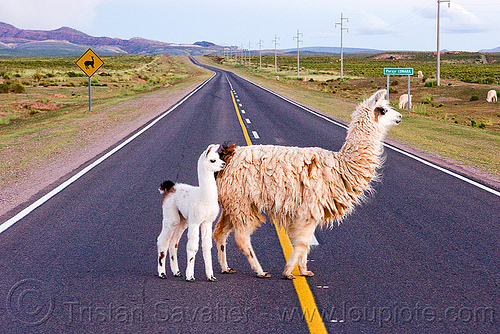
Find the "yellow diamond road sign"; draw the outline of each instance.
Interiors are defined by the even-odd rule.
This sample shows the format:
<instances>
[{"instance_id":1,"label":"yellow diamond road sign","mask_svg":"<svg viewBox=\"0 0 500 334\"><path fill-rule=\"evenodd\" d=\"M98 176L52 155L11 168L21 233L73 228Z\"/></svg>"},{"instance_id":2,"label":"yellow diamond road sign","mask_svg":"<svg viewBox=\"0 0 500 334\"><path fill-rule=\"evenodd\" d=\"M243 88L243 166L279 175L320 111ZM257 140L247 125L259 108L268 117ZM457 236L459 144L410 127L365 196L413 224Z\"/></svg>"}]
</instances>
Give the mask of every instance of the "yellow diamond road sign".
<instances>
[{"instance_id":1,"label":"yellow diamond road sign","mask_svg":"<svg viewBox=\"0 0 500 334\"><path fill-rule=\"evenodd\" d=\"M76 65L89 77L91 77L104 63L94 52L94 51L89 48L76 62Z\"/></svg>"}]
</instances>

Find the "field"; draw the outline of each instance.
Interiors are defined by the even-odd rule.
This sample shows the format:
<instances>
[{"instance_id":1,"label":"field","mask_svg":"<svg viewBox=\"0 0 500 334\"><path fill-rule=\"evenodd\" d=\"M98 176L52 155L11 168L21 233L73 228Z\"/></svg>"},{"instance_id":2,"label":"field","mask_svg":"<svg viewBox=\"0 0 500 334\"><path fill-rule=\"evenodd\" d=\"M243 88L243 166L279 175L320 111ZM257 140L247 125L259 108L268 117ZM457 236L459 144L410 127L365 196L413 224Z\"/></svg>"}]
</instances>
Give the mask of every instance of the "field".
<instances>
[{"instance_id":1,"label":"field","mask_svg":"<svg viewBox=\"0 0 500 334\"><path fill-rule=\"evenodd\" d=\"M401 110L405 122L391 130L389 137L419 149L453 159L459 164L474 166L494 175L500 176L500 103L487 103L486 92L494 88L500 94L500 55L488 54L483 57L478 53L442 54L441 75L441 87L435 86L435 56L431 53L393 53L368 56L349 56L344 58L344 79L340 81L340 62L337 56L300 56L300 77L297 77L297 59L293 56L278 56L278 73L274 69L274 56L262 56L262 69L259 69L259 56L251 56L251 66L241 64L241 57L236 64L234 59L217 56L209 56L210 62L219 64L243 75L286 96L348 121L355 105L378 89L386 88L388 78L383 75L383 67L413 67L415 74L411 79L411 93L413 97L413 106L409 115L405 109ZM397 108L399 95L407 93L407 76L390 76L390 103ZM424 78L416 77L417 71L423 71Z\"/></svg>"},{"instance_id":2,"label":"field","mask_svg":"<svg viewBox=\"0 0 500 334\"><path fill-rule=\"evenodd\" d=\"M0 86L5 90L0 95L0 174L0 206L5 199L4 191L6 186L27 182L35 170L58 162L61 158L72 159L69 153L82 151L92 145L98 154L152 117L164 111L170 102L174 103L182 97L187 89L210 77L211 73L192 64L187 57L167 56L120 56L101 57L105 64L92 76L92 112L88 112L88 78L74 63L77 58L11 59L0 59ZM75 169L79 166L75 159L65 164ZM93 158L85 155L87 160ZM78 159L84 159L82 154Z\"/></svg>"},{"instance_id":3,"label":"field","mask_svg":"<svg viewBox=\"0 0 500 334\"><path fill-rule=\"evenodd\" d=\"M80 112L88 109L88 78L74 63L77 58L18 59L12 58L0 59L0 92L5 94L0 94L0 125L6 125L22 121L28 121L38 114L50 114L49 118L61 112ZM119 99L131 98L139 93L145 93L180 82L192 75L187 71L186 66L175 57L159 56L131 56L108 56L101 57L105 64L91 79L93 104L93 109L97 110Z\"/></svg>"}]
</instances>

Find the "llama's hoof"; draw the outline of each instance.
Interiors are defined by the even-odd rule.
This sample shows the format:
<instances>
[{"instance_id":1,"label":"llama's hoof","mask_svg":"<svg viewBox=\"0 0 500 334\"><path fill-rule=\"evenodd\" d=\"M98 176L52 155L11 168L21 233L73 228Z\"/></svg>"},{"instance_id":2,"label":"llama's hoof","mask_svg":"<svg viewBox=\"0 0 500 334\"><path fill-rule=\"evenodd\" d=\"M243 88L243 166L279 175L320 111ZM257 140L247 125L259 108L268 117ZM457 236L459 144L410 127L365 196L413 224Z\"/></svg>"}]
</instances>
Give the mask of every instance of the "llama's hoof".
<instances>
[{"instance_id":1,"label":"llama's hoof","mask_svg":"<svg viewBox=\"0 0 500 334\"><path fill-rule=\"evenodd\" d=\"M314 276L314 273L311 271L304 271L306 272L302 272L301 275L303 276L310 277Z\"/></svg>"},{"instance_id":2,"label":"llama's hoof","mask_svg":"<svg viewBox=\"0 0 500 334\"><path fill-rule=\"evenodd\" d=\"M195 282L195 278L193 277L191 278L186 278L187 283L188 282L192 282L190 283Z\"/></svg>"},{"instance_id":3,"label":"llama's hoof","mask_svg":"<svg viewBox=\"0 0 500 334\"><path fill-rule=\"evenodd\" d=\"M271 276L271 274L267 273L265 273L261 275L258 275L259 278L270 278Z\"/></svg>"},{"instance_id":4,"label":"llama's hoof","mask_svg":"<svg viewBox=\"0 0 500 334\"><path fill-rule=\"evenodd\" d=\"M178 272L174 274L174 277L183 277L182 273L180 272Z\"/></svg>"},{"instance_id":5,"label":"llama's hoof","mask_svg":"<svg viewBox=\"0 0 500 334\"><path fill-rule=\"evenodd\" d=\"M291 280L295 279L295 276L292 274L283 274L283 279Z\"/></svg>"},{"instance_id":6,"label":"llama's hoof","mask_svg":"<svg viewBox=\"0 0 500 334\"><path fill-rule=\"evenodd\" d=\"M232 274L236 273L236 270L232 269L233 268L228 268L228 270L224 271L222 271L222 274Z\"/></svg>"},{"instance_id":7,"label":"llama's hoof","mask_svg":"<svg viewBox=\"0 0 500 334\"><path fill-rule=\"evenodd\" d=\"M162 279L167 279L167 275L164 273L162 273L158 276Z\"/></svg>"},{"instance_id":8,"label":"llama's hoof","mask_svg":"<svg viewBox=\"0 0 500 334\"><path fill-rule=\"evenodd\" d=\"M211 282L216 282L217 281L216 277L212 276L209 278L208 277L208 281Z\"/></svg>"}]
</instances>

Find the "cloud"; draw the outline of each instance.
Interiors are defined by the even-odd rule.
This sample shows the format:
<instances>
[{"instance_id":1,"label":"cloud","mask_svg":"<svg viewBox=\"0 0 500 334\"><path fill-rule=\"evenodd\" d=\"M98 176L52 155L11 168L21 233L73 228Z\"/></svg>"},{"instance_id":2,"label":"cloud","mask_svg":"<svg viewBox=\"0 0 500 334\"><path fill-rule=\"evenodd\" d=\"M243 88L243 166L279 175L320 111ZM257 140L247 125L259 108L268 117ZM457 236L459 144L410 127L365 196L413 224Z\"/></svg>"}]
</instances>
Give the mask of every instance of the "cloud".
<instances>
[{"instance_id":1,"label":"cloud","mask_svg":"<svg viewBox=\"0 0 500 334\"><path fill-rule=\"evenodd\" d=\"M441 3L440 16L441 21L440 23L441 31L452 34L475 33L484 32L488 30L487 26L475 15L462 6L458 4L451 2L449 8L446 3ZM435 5L434 8L428 7L420 13L422 17L428 19L437 19L437 8Z\"/></svg>"},{"instance_id":2,"label":"cloud","mask_svg":"<svg viewBox=\"0 0 500 334\"><path fill-rule=\"evenodd\" d=\"M361 26L356 31L362 35L375 36L386 35L391 35L396 32L391 28L389 23L382 19L370 13L365 13L367 14L362 15L361 22L360 20Z\"/></svg>"},{"instance_id":3,"label":"cloud","mask_svg":"<svg viewBox=\"0 0 500 334\"><path fill-rule=\"evenodd\" d=\"M453 33L474 33L483 32L487 30L486 26L484 25L478 17L465 9L465 8L458 4L453 3L450 7L445 10L441 10L443 21L442 27L444 32Z\"/></svg>"},{"instance_id":4,"label":"cloud","mask_svg":"<svg viewBox=\"0 0 500 334\"><path fill-rule=\"evenodd\" d=\"M70 26L76 28L83 28L91 26L93 20L96 15L96 8L99 4L108 0L14 0L9 1L4 1L0 2L0 21L11 24L19 28L26 29L51 30L64 26Z\"/></svg>"}]
</instances>

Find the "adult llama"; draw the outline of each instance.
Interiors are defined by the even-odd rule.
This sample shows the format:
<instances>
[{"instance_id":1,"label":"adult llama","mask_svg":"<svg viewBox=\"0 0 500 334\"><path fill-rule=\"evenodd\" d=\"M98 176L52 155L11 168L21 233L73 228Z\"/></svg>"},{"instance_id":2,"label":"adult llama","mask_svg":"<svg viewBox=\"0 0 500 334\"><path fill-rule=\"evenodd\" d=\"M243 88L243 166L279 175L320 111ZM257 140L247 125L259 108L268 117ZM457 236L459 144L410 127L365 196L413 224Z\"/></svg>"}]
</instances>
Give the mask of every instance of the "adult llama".
<instances>
[{"instance_id":1,"label":"adult llama","mask_svg":"<svg viewBox=\"0 0 500 334\"><path fill-rule=\"evenodd\" d=\"M220 154L227 166L217 176L217 184L222 211L214 231L214 238L217 245L219 262L223 273L231 273L236 272L228 266L226 242L229 233L233 230L237 246L246 256L252 268L260 278L271 277L261 267L250 241L250 237L254 230L266 221L263 213L267 214L271 220L285 229L293 245L293 251L286 264L283 273L284 278L293 279L292 271L297 263L302 276L314 276L307 268L307 255L310 249L311 238L317 226L332 226L335 222L339 223L363 198L365 193L370 190L370 181L376 177L376 171L381 163L382 141L388 129L402 120L401 114L391 108L386 98L387 90L380 90L364 101L360 103L352 115L345 142L338 153L316 147L304 148L268 145L240 146L232 145L223 147Z\"/></svg>"}]
</instances>

